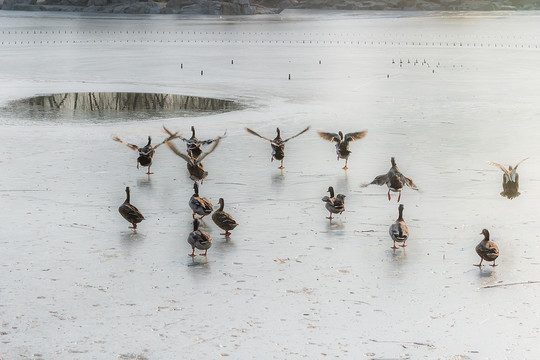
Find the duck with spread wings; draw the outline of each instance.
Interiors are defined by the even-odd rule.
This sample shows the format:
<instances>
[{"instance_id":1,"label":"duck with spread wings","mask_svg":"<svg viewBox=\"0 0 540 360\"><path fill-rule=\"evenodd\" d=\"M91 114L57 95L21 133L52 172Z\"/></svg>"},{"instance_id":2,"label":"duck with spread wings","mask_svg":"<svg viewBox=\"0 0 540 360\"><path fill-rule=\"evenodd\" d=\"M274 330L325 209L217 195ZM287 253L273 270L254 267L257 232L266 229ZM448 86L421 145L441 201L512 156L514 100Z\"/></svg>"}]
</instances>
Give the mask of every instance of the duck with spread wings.
<instances>
[{"instance_id":1,"label":"duck with spread wings","mask_svg":"<svg viewBox=\"0 0 540 360\"><path fill-rule=\"evenodd\" d=\"M273 139L271 139L261 135L254 131L248 128L245 130L251 134L270 142L272 149L271 161L276 160L281 162L279 169L283 169L285 143L294 138L306 132L310 129L310 125L303 130L297 134L286 139L282 139L280 133L280 129L278 128L276 129L277 133L276 137Z\"/></svg>"},{"instance_id":2,"label":"duck with spread wings","mask_svg":"<svg viewBox=\"0 0 540 360\"><path fill-rule=\"evenodd\" d=\"M202 161L208 155L213 152L218 145L222 137L218 137L213 143L212 147L207 151L202 153L198 156L194 156L192 152L185 154L181 152L167 139L166 143L169 148L177 155L186 161L188 171L192 180L196 182L199 181L203 181L207 177L208 173L204 168ZM165 131L172 137L174 134L164 127Z\"/></svg>"},{"instance_id":3,"label":"duck with spread wings","mask_svg":"<svg viewBox=\"0 0 540 360\"><path fill-rule=\"evenodd\" d=\"M391 159L391 169L385 174L377 176L372 182L363 186L367 186L373 184L380 185L387 185L388 189L388 200L391 200L390 191L400 193L397 200L399 203L401 196L401 192L405 185L415 190L418 190L417 186L414 184L413 180L403 175L397 166L394 156Z\"/></svg>"},{"instance_id":4,"label":"duck with spread wings","mask_svg":"<svg viewBox=\"0 0 540 360\"><path fill-rule=\"evenodd\" d=\"M194 126L191 126L192 133L191 137L187 139L178 134L174 134L174 137L179 139L185 142L188 154L190 153L196 158L202 154L202 146L211 144L221 138L225 136L225 134L221 137L213 139L204 140L200 140L196 137L195 130Z\"/></svg>"},{"instance_id":5,"label":"duck with spread wings","mask_svg":"<svg viewBox=\"0 0 540 360\"><path fill-rule=\"evenodd\" d=\"M351 153L349 149L349 143L363 138L367 134L367 130L363 131L353 132L344 134L340 131L337 133L333 133L318 131L319 136L324 139L335 143L337 156L337 160L342 159L346 160L345 166L342 169L347 170L348 159Z\"/></svg>"},{"instance_id":6,"label":"duck with spread wings","mask_svg":"<svg viewBox=\"0 0 540 360\"><path fill-rule=\"evenodd\" d=\"M502 181L503 188L503 192L500 193L500 195L511 199L515 198L520 195L519 188L519 174L517 173L517 169L520 164L530 158L525 158L518 163L513 168L510 164L507 170L501 165L495 162L487 161L486 163L497 167L503 171L503 183Z\"/></svg>"},{"instance_id":7,"label":"duck with spread wings","mask_svg":"<svg viewBox=\"0 0 540 360\"><path fill-rule=\"evenodd\" d=\"M155 152L156 149L167 141L167 139L160 143L154 146L151 145L151 140L152 142L151 136L148 136L148 143L144 147L140 147L136 145L132 144L120 139L121 138L114 136L113 140L121 143L125 145L131 149L138 152L137 165L138 170L139 166L148 167L147 175L154 174L150 170Z\"/></svg>"}]
</instances>

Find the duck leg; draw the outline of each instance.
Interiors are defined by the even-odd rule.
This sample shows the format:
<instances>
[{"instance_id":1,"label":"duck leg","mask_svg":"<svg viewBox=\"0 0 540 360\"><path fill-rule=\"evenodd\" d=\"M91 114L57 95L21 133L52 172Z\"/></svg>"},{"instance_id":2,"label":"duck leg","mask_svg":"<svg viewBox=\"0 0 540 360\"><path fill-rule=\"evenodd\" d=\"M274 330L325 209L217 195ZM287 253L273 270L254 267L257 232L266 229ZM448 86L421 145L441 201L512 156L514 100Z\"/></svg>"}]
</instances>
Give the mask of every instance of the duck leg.
<instances>
[{"instance_id":1,"label":"duck leg","mask_svg":"<svg viewBox=\"0 0 540 360\"><path fill-rule=\"evenodd\" d=\"M281 165L277 168L280 169L284 169L283 162L283 160L281 160Z\"/></svg>"},{"instance_id":2,"label":"duck leg","mask_svg":"<svg viewBox=\"0 0 540 360\"><path fill-rule=\"evenodd\" d=\"M493 264L491 264L492 267L499 266L495 264L495 260L494 259Z\"/></svg>"},{"instance_id":3,"label":"duck leg","mask_svg":"<svg viewBox=\"0 0 540 360\"><path fill-rule=\"evenodd\" d=\"M388 199L390 202L391 199L390 190L388 190Z\"/></svg>"},{"instance_id":4,"label":"duck leg","mask_svg":"<svg viewBox=\"0 0 540 360\"><path fill-rule=\"evenodd\" d=\"M348 168L347 166L348 162L348 159L346 159L346 162L344 167L342 168L345 170L349 169Z\"/></svg>"},{"instance_id":5,"label":"duck leg","mask_svg":"<svg viewBox=\"0 0 540 360\"><path fill-rule=\"evenodd\" d=\"M479 264L473 264L473 266L476 266L481 267L481 265L483 260L481 257L481 260Z\"/></svg>"},{"instance_id":6,"label":"duck leg","mask_svg":"<svg viewBox=\"0 0 540 360\"><path fill-rule=\"evenodd\" d=\"M205 253L201 254L198 255L202 256L207 256L207 250L206 248Z\"/></svg>"},{"instance_id":7,"label":"duck leg","mask_svg":"<svg viewBox=\"0 0 540 360\"><path fill-rule=\"evenodd\" d=\"M154 174L153 172L150 172L150 169L151 165L148 166L148 171L146 173L147 175Z\"/></svg>"},{"instance_id":8,"label":"duck leg","mask_svg":"<svg viewBox=\"0 0 540 360\"><path fill-rule=\"evenodd\" d=\"M329 214L330 214L330 216L325 218L330 219L330 221L333 219L331 211Z\"/></svg>"},{"instance_id":9,"label":"duck leg","mask_svg":"<svg viewBox=\"0 0 540 360\"><path fill-rule=\"evenodd\" d=\"M395 250L399 248L397 247L396 246L395 241L394 239L394 243L392 247L391 248Z\"/></svg>"},{"instance_id":10,"label":"duck leg","mask_svg":"<svg viewBox=\"0 0 540 360\"><path fill-rule=\"evenodd\" d=\"M406 247L407 246L404 242L402 245L398 245L401 247Z\"/></svg>"},{"instance_id":11,"label":"duck leg","mask_svg":"<svg viewBox=\"0 0 540 360\"><path fill-rule=\"evenodd\" d=\"M398 203L400 201L401 193L401 191L399 191L399 193L397 201Z\"/></svg>"},{"instance_id":12,"label":"duck leg","mask_svg":"<svg viewBox=\"0 0 540 360\"><path fill-rule=\"evenodd\" d=\"M225 237L229 237L231 234L227 229L225 233L220 233L220 235L225 235Z\"/></svg>"},{"instance_id":13,"label":"duck leg","mask_svg":"<svg viewBox=\"0 0 540 360\"><path fill-rule=\"evenodd\" d=\"M188 256L195 257L196 256L195 253L195 249L193 246L192 249L193 250L191 254L188 254Z\"/></svg>"}]
</instances>

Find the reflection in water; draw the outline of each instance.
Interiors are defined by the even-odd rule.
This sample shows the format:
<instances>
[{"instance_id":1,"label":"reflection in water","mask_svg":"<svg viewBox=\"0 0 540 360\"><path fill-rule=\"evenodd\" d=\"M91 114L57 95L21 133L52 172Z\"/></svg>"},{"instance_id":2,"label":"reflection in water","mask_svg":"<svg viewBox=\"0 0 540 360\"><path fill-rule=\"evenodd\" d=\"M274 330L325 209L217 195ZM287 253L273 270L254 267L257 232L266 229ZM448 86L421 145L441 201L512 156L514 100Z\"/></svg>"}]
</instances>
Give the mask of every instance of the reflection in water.
<instances>
[{"instance_id":1,"label":"reflection in water","mask_svg":"<svg viewBox=\"0 0 540 360\"><path fill-rule=\"evenodd\" d=\"M141 178L137 180L137 186L140 187L144 187L151 188L152 184L150 176L148 173L147 178Z\"/></svg>"},{"instance_id":2,"label":"reflection in water","mask_svg":"<svg viewBox=\"0 0 540 360\"><path fill-rule=\"evenodd\" d=\"M145 239L146 235L137 232L133 232L129 231L130 232L122 232L120 237L123 244L130 246L137 244Z\"/></svg>"},{"instance_id":3,"label":"reflection in water","mask_svg":"<svg viewBox=\"0 0 540 360\"><path fill-rule=\"evenodd\" d=\"M84 93L66 93L38 96L11 102L2 112L6 115L22 115L35 120L73 119L90 120L116 119L135 120L146 120L150 117L166 118L172 115L179 116L194 116L202 112L222 112L236 110L242 108L239 104L233 101L221 99L182 95L153 93L101 92L88 92Z\"/></svg>"}]
</instances>

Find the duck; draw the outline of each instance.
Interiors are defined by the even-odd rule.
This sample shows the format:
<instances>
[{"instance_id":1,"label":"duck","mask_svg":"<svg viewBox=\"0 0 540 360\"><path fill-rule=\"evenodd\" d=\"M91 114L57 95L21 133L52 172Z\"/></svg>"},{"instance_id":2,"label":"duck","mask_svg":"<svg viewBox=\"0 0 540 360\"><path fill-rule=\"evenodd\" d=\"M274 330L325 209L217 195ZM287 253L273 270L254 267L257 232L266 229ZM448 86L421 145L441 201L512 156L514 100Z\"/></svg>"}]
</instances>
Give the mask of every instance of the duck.
<instances>
[{"instance_id":1,"label":"duck","mask_svg":"<svg viewBox=\"0 0 540 360\"><path fill-rule=\"evenodd\" d=\"M345 165L342 169L347 170L348 159L351 153L349 149L349 142L354 141L361 139L366 136L367 130L362 131L354 132L343 134L341 130L337 133L338 134L334 133L318 131L319 136L324 139L335 143L337 156L337 160L342 159L346 159Z\"/></svg>"},{"instance_id":2,"label":"duck","mask_svg":"<svg viewBox=\"0 0 540 360\"><path fill-rule=\"evenodd\" d=\"M513 168L510 164L507 171L503 166L499 164L494 162L488 161L486 163L497 167L503 171L503 181L502 183L503 187L503 191L499 195L512 199L520 195L519 188L519 174L517 173L517 169L520 164L530 158L526 158L518 162Z\"/></svg>"},{"instance_id":3,"label":"duck","mask_svg":"<svg viewBox=\"0 0 540 360\"><path fill-rule=\"evenodd\" d=\"M490 265L494 267L496 266L495 261L499 255L499 251L498 247L494 242L490 241L490 235L488 229L483 229L480 234L484 235L484 239L477 245L475 249L477 253L481 258L480 264L472 264L475 266L481 267L483 260L490 261L494 262Z\"/></svg>"},{"instance_id":4,"label":"duck","mask_svg":"<svg viewBox=\"0 0 540 360\"><path fill-rule=\"evenodd\" d=\"M408 246L405 243L409 236L409 232L408 227L403 218L404 204L399 204L398 209L399 215L395 222L389 227L389 232L390 236L394 242L391 248L395 250L399 248L396 247L396 242L404 243L400 247L404 247Z\"/></svg>"},{"instance_id":5,"label":"duck","mask_svg":"<svg viewBox=\"0 0 540 360\"><path fill-rule=\"evenodd\" d=\"M401 192L404 186L406 185L414 190L418 190L418 187L414 184L413 180L403 175L397 166L394 157L391 157L391 164L392 166L389 171L385 174L377 176L372 182L363 186L367 186L372 184L381 185L387 184L388 190L388 200L391 201L390 191L399 193L398 197L397 202L399 202L401 197Z\"/></svg>"},{"instance_id":6,"label":"duck","mask_svg":"<svg viewBox=\"0 0 540 360\"><path fill-rule=\"evenodd\" d=\"M194 158L199 157L202 153L202 145L209 145L216 141L220 138L211 139L200 141L196 136L195 130L194 126L191 126L191 130L192 134L188 140L177 133L174 134L174 137L179 139L185 142L188 155L190 152ZM167 132L169 131L164 128ZM225 134L221 137L224 137L226 133Z\"/></svg>"},{"instance_id":7,"label":"duck","mask_svg":"<svg viewBox=\"0 0 540 360\"><path fill-rule=\"evenodd\" d=\"M277 169L284 169L283 163L285 154L284 155L285 143L294 138L306 132L310 129L310 125L303 130L297 134L288 138L283 140L280 135L280 131L279 126L276 130L277 134L275 138L271 139L261 135L254 131L246 127L246 131L251 134L270 142L272 150L271 161L277 160L280 161L280 165Z\"/></svg>"},{"instance_id":8,"label":"duck","mask_svg":"<svg viewBox=\"0 0 540 360\"><path fill-rule=\"evenodd\" d=\"M224 211L223 212L224 206L224 199L220 197L219 202L220 206L218 210L215 211L212 215L212 219L217 226L226 232L219 235L225 235L225 237L229 237L231 233L230 234L230 230L232 230L238 226L238 224L231 215Z\"/></svg>"},{"instance_id":9,"label":"duck","mask_svg":"<svg viewBox=\"0 0 540 360\"><path fill-rule=\"evenodd\" d=\"M194 186L194 194L190 197L189 205L193 212L193 220L197 214L202 216L198 220L202 220L205 216L210 214L213 210L213 204L206 198L201 198L199 195L199 187L197 182L195 182L193 188Z\"/></svg>"},{"instance_id":10,"label":"duck","mask_svg":"<svg viewBox=\"0 0 540 360\"><path fill-rule=\"evenodd\" d=\"M330 212L330 216L325 218L332 220L333 219L332 214L340 214L344 212L345 208L345 198L346 196L342 194L338 194L338 195L334 197L334 190L332 186L330 186L327 191L330 193L330 197L325 195L322 200L325 204L326 209Z\"/></svg>"},{"instance_id":11,"label":"duck","mask_svg":"<svg viewBox=\"0 0 540 360\"><path fill-rule=\"evenodd\" d=\"M152 140L151 136L148 136L148 143L144 147L140 147L136 145L132 144L120 139L120 138L116 136L112 139L125 145L131 149L138 152L137 165L137 169L139 169L139 165L144 167L148 167L147 175L154 174L150 170L155 152L156 149L167 141L166 140L154 146L151 145Z\"/></svg>"},{"instance_id":12,"label":"duck","mask_svg":"<svg viewBox=\"0 0 540 360\"><path fill-rule=\"evenodd\" d=\"M208 172L204 170L204 167L202 163L202 160L211 153L213 152L218 145L222 137L218 137L213 143L212 147L207 151L200 154L199 156L195 157L191 151L186 154L181 153L169 140L172 136L176 135L165 128L165 130L170 136L165 142L170 149L177 155L186 161L188 170L190 177L194 182L201 181L201 182L208 176Z\"/></svg>"},{"instance_id":13,"label":"duck","mask_svg":"<svg viewBox=\"0 0 540 360\"><path fill-rule=\"evenodd\" d=\"M207 232L201 229L199 229L200 221L199 219L193 219L193 231L189 235L187 240L189 244L190 244L192 248L192 253L188 256L195 257L195 248L206 251L202 254L198 254L201 256L207 256L207 251L212 245L212 240L211 235Z\"/></svg>"},{"instance_id":14,"label":"duck","mask_svg":"<svg viewBox=\"0 0 540 360\"><path fill-rule=\"evenodd\" d=\"M130 188L127 186L125 190L126 194L126 199L123 204L118 208L119 212L126 220L132 224L132 226L128 228L135 230L133 231L136 232L137 224L146 219L143 215L134 205L130 204Z\"/></svg>"}]
</instances>

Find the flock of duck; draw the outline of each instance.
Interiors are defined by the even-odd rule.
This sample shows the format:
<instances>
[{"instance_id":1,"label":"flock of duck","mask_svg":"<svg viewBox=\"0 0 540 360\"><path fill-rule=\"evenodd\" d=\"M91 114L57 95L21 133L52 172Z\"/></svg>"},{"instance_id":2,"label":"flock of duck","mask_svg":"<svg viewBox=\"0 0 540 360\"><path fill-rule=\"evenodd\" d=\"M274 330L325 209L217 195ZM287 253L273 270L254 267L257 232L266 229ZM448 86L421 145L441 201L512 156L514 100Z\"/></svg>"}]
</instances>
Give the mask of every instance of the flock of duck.
<instances>
[{"instance_id":1,"label":"flock of duck","mask_svg":"<svg viewBox=\"0 0 540 360\"><path fill-rule=\"evenodd\" d=\"M193 188L194 192L189 201L189 205L193 212L193 230L189 235L187 241L192 248L191 257L195 256L195 249L204 250L201 256L206 256L208 250L212 245L212 239L209 233L200 228L200 221L206 216L212 214L212 219L215 224L226 232L219 234L229 238L231 230L239 226L231 215L224 211L224 198L219 199L219 209L214 211L212 203L206 198L199 196L199 180L201 184L208 175L201 161L215 150L221 140L225 137L226 133L214 139L200 140L196 137L193 125L191 129L192 134L190 138L183 137L177 132L172 132L164 127L167 138L153 147L150 135L146 145L142 147L124 141L117 137L112 139L138 152L137 166L148 167L147 175L154 174L150 170L155 152L158 147L165 144L177 155L185 161L191 178L194 182ZM391 157L391 167L387 173L375 177L373 181L362 186L377 185L386 185L388 189L388 200L391 200L390 191L399 193L397 203L401 198L401 193L405 186L418 191L412 179L405 176L398 168L394 157ZM367 131L352 132L344 134L340 131L336 133L317 131L320 137L331 142L335 143L337 159L345 159L344 171L348 169L347 165L350 154L350 142L361 139L366 135ZM270 142L272 150L271 161L276 160L280 161L279 169L283 169L283 163L285 155L285 145L288 141L301 135L309 130L309 126L290 138L283 139L278 127L276 137L272 139L261 135L246 127L247 132ZM526 158L519 162L516 166L505 169L500 163L486 162L503 170L503 191L501 195L512 199L519 196L519 177L517 173L517 168ZM404 205L399 203L398 210L398 218L389 226L389 234L393 242L392 249L397 250L396 242L400 243L399 247L407 247L406 242L409 236L409 229L403 217ZM474 248L481 259L479 264L473 264L480 267L483 261L492 262L491 266L496 266L495 261L499 255L499 250L496 244L490 240L490 235L488 229L483 229L481 233L485 238ZM330 214L327 218L331 222L333 218L332 214L342 214L345 210L345 194L335 194L334 188L330 186L327 191L329 195L321 198ZM145 219L143 215L135 206L130 203L130 188L126 187L126 199L119 209L120 214L131 224L130 228L136 231L137 224ZM175 139L181 139L186 144L186 153L181 152L171 141ZM207 150L203 152L203 146L210 146Z\"/></svg>"}]
</instances>

